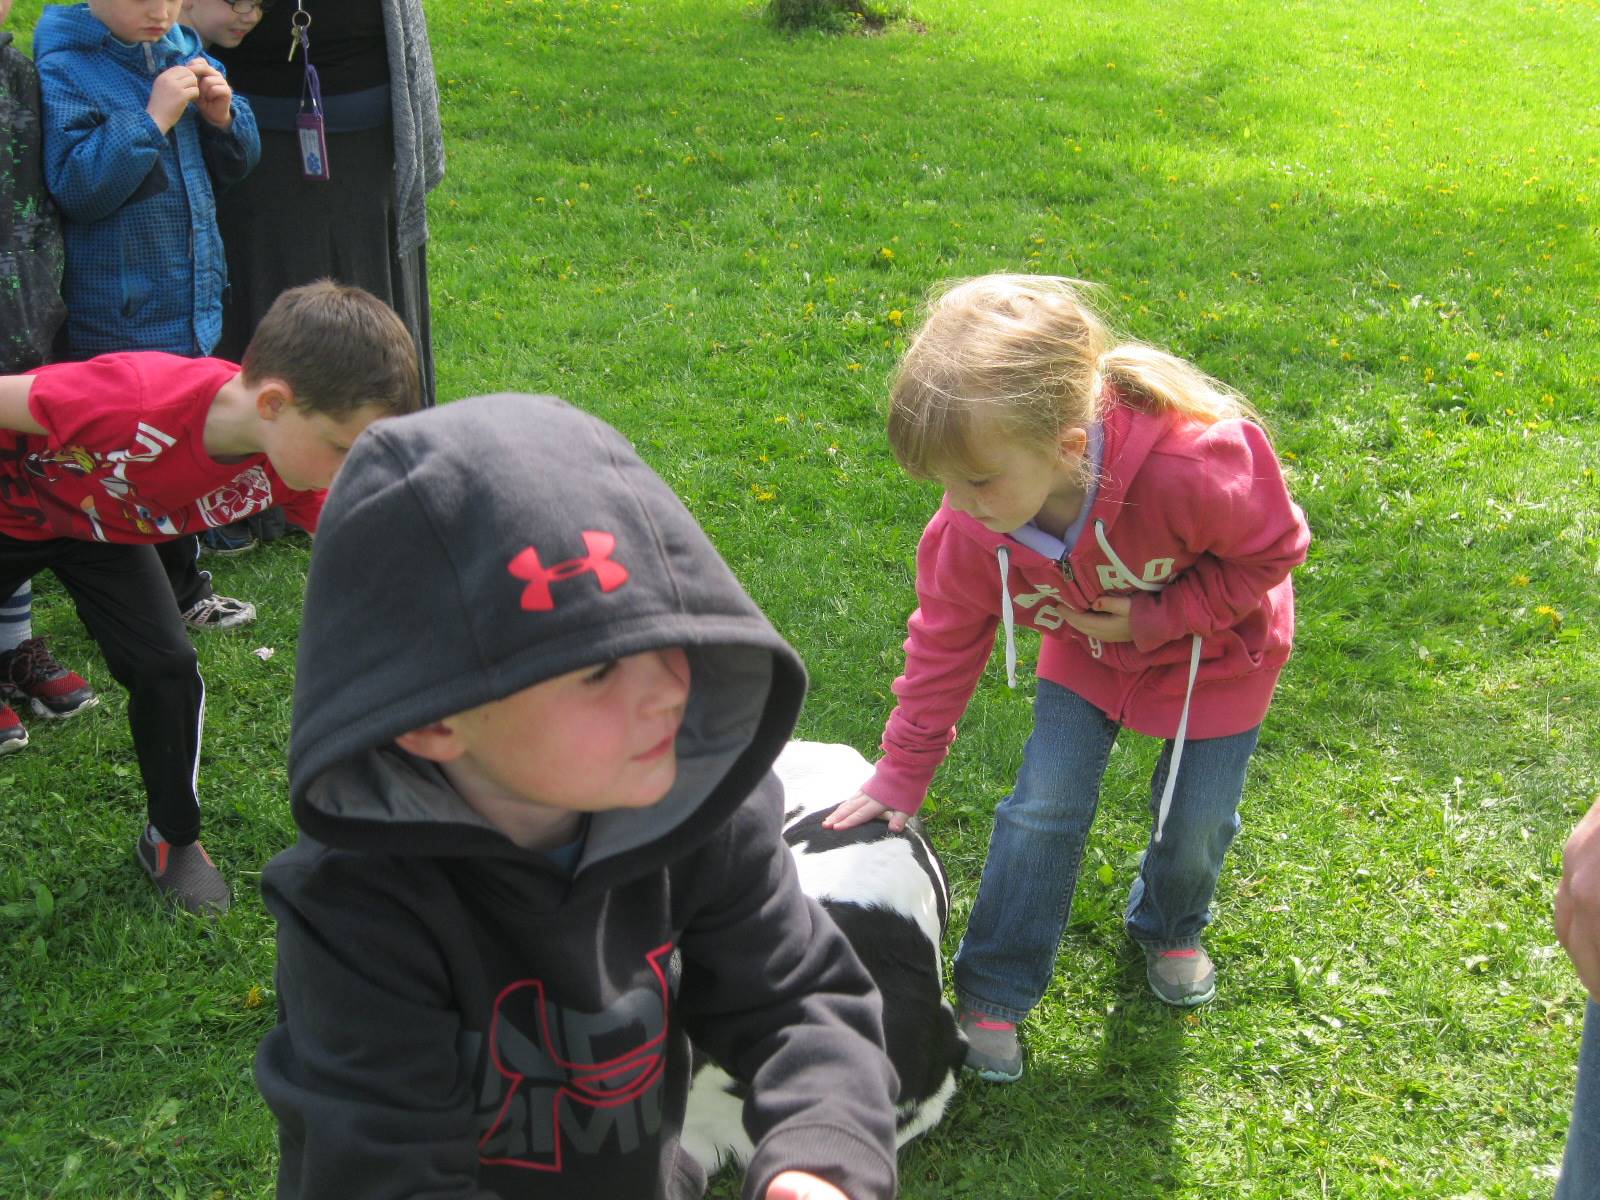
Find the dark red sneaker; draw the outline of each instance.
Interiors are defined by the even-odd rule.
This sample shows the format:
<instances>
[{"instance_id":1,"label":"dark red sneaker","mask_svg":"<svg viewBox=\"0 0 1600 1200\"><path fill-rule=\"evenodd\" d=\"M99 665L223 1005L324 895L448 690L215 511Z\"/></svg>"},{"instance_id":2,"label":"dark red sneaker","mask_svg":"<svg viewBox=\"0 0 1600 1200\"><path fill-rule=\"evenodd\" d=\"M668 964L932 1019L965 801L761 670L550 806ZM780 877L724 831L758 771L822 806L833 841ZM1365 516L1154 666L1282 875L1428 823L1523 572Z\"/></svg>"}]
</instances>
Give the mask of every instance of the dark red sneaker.
<instances>
[{"instance_id":1,"label":"dark red sneaker","mask_svg":"<svg viewBox=\"0 0 1600 1200\"><path fill-rule=\"evenodd\" d=\"M36 716L54 719L67 718L96 705L98 698L83 678L61 666L51 655L43 637L24 640L14 651L0 652L0 700L29 701Z\"/></svg>"},{"instance_id":2,"label":"dark red sneaker","mask_svg":"<svg viewBox=\"0 0 1600 1200\"><path fill-rule=\"evenodd\" d=\"M27 732L16 712L6 704L0 701L0 756L25 748L29 743Z\"/></svg>"}]
</instances>

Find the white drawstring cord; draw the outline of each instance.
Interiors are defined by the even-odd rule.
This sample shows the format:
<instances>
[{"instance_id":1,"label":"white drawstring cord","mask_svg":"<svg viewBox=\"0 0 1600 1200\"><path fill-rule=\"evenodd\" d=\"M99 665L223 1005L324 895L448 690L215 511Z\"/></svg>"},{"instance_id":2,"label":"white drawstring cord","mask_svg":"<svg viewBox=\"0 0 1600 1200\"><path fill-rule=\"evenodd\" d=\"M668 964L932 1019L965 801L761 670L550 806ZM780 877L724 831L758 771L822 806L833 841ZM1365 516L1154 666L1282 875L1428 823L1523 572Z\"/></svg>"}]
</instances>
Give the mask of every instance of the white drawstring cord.
<instances>
[{"instance_id":1,"label":"white drawstring cord","mask_svg":"<svg viewBox=\"0 0 1600 1200\"><path fill-rule=\"evenodd\" d=\"M1192 642L1188 680L1183 708L1174 741L1173 748L1163 792L1159 803L1155 839L1158 844L1162 839L1164 824L1170 810L1184 747L1192 694L1201 658L1202 637L1195 633Z\"/></svg>"},{"instance_id":2,"label":"white drawstring cord","mask_svg":"<svg viewBox=\"0 0 1600 1200\"><path fill-rule=\"evenodd\" d=\"M1003 597L1002 616L1005 634L1005 654L1008 686L1014 690L1016 686L1016 669L1015 622L1008 581L1009 565L1009 551L1003 544L996 549Z\"/></svg>"},{"instance_id":3,"label":"white drawstring cord","mask_svg":"<svg viewBox=\"0 0 1600 1200\"><path fill-rule=\"evenodd\" d=\"M1185 743L1191 700L1201 658L1202 638L1196 633L1192 638L1189 672L1184 701L1175 737L1163 792L1159 802L1156 828L1154 840L1159 843L1162 839L1165 821L1169 813ZM1161 591L1161 585L1146 582L1133 574L1112 548L1105 534L1103 522L1096 520L1095 533L1098 545L1107 558L1118 570L1121 576L1139 589L1148 592Z\"/></svg>"}]
</instances>

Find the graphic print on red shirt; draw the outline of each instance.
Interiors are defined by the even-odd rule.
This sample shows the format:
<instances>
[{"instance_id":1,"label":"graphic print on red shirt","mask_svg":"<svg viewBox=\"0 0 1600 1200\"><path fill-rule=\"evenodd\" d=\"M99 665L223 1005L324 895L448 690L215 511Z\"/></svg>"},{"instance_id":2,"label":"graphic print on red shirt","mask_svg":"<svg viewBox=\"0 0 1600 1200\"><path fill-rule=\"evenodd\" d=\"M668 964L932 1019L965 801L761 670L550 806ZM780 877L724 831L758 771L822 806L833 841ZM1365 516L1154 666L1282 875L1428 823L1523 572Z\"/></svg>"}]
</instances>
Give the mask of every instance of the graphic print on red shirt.
<instances>
[{"instance_id":1,"label":"graphic print on red shirt","mask_svg":"<svg viewBox=\"0 0 1600 1200\"><path fill-rule=\"evenodd\" d=\"M203 445L205 422L217 393L240 369L218 359L193 359L153 352L128 352L37 369L28 400L30 413L47 432L38 436L0 430L0 534L28 541L61 537L116 543L153 543L236 521L279 503L293 523L314 530L325 493L290 490L261 453L224 463L210 457Z\"/></svg>"}]
</instances>

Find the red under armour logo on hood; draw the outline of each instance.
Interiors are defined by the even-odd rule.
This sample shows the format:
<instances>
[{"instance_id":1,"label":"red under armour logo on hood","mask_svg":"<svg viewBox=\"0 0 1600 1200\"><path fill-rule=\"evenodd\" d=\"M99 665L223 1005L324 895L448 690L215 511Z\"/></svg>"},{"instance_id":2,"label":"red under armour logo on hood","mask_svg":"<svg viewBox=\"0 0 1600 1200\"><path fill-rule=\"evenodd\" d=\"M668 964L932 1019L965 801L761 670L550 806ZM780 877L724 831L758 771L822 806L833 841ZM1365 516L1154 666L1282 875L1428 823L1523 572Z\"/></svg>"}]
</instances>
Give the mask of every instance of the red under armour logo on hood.
<instances>
[{"instance_id":1,"label":"red under armour logo on hood","mask_svg":"<svg viewBox=\"0 0 1600 1200\"><path fill-rule=\"evenodd\" d=\"M611 560L610 556L616 545L615 535L602 531L583 531L582 538L588 553L586 557L570 559L547 567L543 565L535 548L529 546L517 554L508 565L508 572L517 578L528 581L520 602L522 609L529 611L549 611L557 607L550 586L553 582L565 581L590 572L594 574L603 593L609 593L621 587L630 577L624 566Z\"/></svg>"}]
</instances>

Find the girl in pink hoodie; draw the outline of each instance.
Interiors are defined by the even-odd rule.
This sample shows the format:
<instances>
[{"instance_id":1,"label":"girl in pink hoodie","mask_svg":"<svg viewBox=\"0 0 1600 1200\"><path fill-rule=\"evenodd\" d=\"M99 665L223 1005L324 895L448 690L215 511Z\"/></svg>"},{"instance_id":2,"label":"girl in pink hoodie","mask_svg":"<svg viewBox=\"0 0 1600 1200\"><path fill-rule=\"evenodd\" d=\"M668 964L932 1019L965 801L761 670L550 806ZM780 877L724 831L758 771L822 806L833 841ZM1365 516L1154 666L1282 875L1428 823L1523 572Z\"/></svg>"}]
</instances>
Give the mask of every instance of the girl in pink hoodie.
<instances>
[{"instance_id":1,"label":"girl in pink hoodie","mask_svg":"<svg viewBox=\"0 0 1600 1200\"><path fill-rule=\"evenodd\" d=\"M873 778L828 818L835 829L882 817L898 828L921 804L989 657L997 630L1004 630L1008 679L1015 686L1015 625L1041 632L1035 719L1014 791L998 806L982 881L953 970L972 1067L986 1080L1014 1081L1023 1069L1016 1025L1041 998L1049 982L1112 745L1122 727L1165 739L1151 784L1152 835L1124 914L1128 933L1145 951L1149 985L1161 1000L1183 1007L1207 1002L1215 993L1215 970L1200 941L1226 850L1240 827L1237 812L1248 761L1293 637L1292 569L1304 560L1310 531L1289 495L1274 451L1243 398L1184 361L1140 343L1115 344L1072 280L995 274L958 283L937 297L894 379L887 431L897 459L912 476L937 480L947 493L918 545L917 608L908 621L907 658Z\"/></svg>"}]
</instances>

